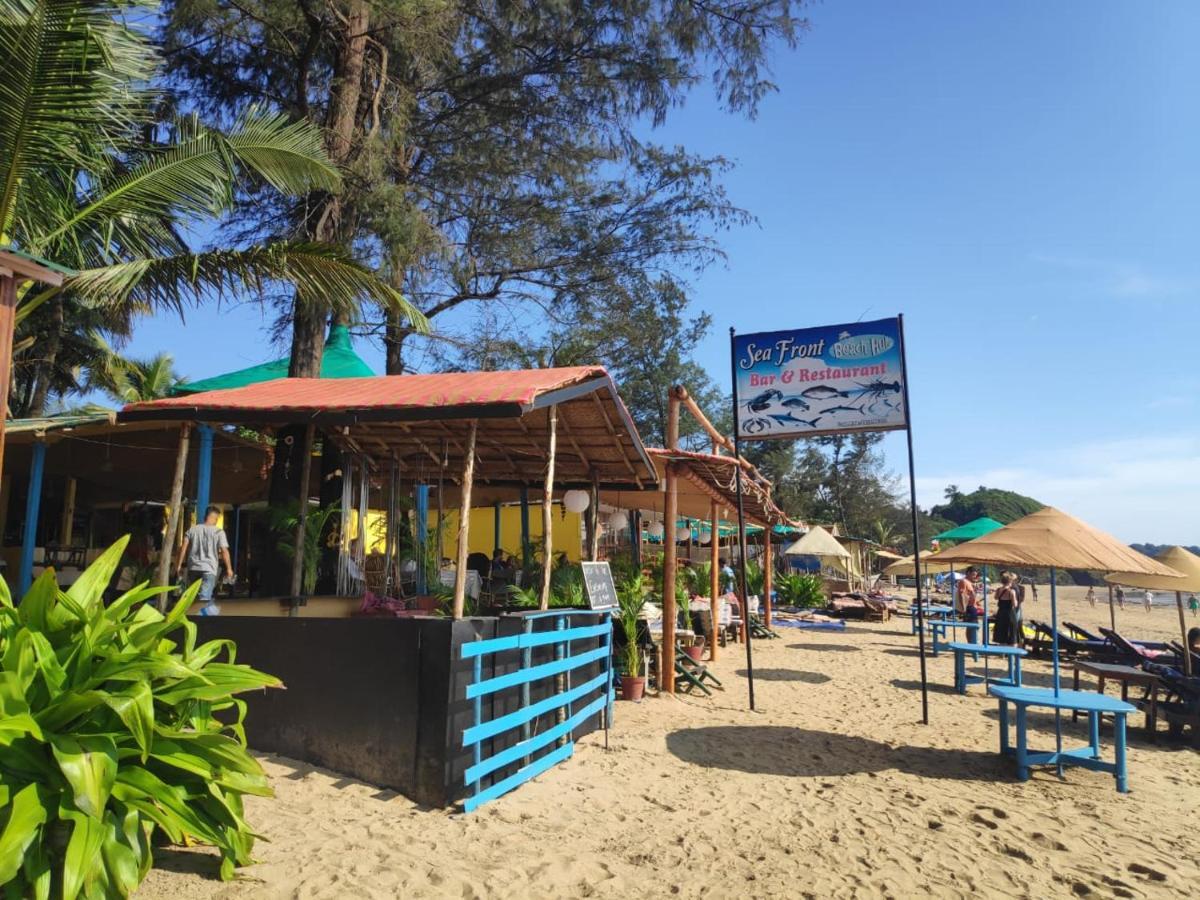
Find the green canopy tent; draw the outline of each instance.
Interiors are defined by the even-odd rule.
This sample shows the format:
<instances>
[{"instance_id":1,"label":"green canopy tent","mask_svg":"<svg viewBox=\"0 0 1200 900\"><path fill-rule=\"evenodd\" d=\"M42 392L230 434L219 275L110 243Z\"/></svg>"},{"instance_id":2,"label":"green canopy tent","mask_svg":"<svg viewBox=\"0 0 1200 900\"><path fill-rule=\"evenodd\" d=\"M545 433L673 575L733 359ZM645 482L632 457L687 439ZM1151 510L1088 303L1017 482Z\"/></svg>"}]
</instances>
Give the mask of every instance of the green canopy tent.
<instances>
[{"instance_id":1,"label":"green canopy tent","mask_svg":"<svg viewBox=\"0 0 1200 900\"><path fill-rule=\"evenodd\" d=\"M987 516L976 519L952 529L939 534L934 537L935 540L969 541L983 536L1003 527L1003 524Z\"/></svg>"},{"instance_id":2,"label":"green canopy tent","mask_svg":"<svg viewBox=\"0 0 1200 900\"><path fill-rule=\"evenodd\" d=\"M184 383L173 390L173 395L180 396L216 390L238 388L253 384L284 378L288 376L290 357L280 359L197 381ZM323 353L320 378L370 377L376 373L354 352L348 327L342 325L332 325Z\"/></svg>"}]
</instances>

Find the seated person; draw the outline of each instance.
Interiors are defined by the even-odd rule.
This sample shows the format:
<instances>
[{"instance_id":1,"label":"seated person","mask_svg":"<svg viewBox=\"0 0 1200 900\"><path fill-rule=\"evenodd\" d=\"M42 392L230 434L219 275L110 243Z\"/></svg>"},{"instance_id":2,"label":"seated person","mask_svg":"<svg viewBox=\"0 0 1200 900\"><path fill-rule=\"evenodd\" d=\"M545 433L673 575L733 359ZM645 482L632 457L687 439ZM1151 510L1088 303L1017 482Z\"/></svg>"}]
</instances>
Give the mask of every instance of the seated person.
<instances>
[{"instance_id":1,"label":"seated person","mask_svg":"<svg viewBox=\"0 0 1200 900\"><path fill-rule=\"evenodd\" d=\"M1200 654L1200 627L1191 627L1187 633L1187 645L1189 650L1193 653Z\"/></svg>"}]
</instances>

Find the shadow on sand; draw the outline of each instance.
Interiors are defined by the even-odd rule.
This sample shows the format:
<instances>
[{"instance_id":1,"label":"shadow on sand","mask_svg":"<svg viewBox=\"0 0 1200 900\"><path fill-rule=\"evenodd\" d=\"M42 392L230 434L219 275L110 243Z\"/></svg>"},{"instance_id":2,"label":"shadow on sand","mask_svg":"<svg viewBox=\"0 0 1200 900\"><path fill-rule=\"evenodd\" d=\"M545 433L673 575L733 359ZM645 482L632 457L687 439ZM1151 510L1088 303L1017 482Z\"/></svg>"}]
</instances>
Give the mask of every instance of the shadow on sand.
<instances>
[{"instance_id":1,"label":"shadow on sand","mask_svg":"<svg viewBox=\"0 0 1200 900\"><path fill-rule=\"evenodd\" d=\"M754 674L756 680L788 682L802 682L812 684L824 684L832 680L829 676L819 673L797 670L773 668L760 669L756 668ZM736 675L747 678L747 669L738 669Z\"/></svg>"},{"instance_id":2,"label":"shadow on sand","mask_svg":"<svg viewBox=\"0 0 1200 900\"><path fill-rule=\"evenodd\" d=\"M786 645L788 649L819 651L848 652L860 652L861 648L857 646L839 644L823 643L798 643Z\"/></svg>"},{"instance_id":3,"label":"shadow on sand","mask_svg":"<svg viewBox=\"0 0 1200 900\"><path fill-rule=\"evenodd\" d=\"M909 746L894 747L862 737L784 726L714 726L675 731L667 735L667 748L679 759L701 766L748 773L804 777L833 777L895 769L926 778L977 780L1013 780L1012 764L994 752L924 748Z\"/></svg>"},{"instance_id":4,"label":"shadow on sand","mask_svg":"<svg viewBox=\"0 0 1200 900\"><path fill-rule=\"evenodd\" d=\"M896 656L913 657L920 657L920 652L919 648L908 649L891 648L882 650L883 653ZM931 651L927 648L926 653L927 657L932 657Z\"/></svg>"},{"instance_id":5,"label":"shadow on sand","mask_svg":"<svg viewBox=\"0 0 1200 900\"><path fill-rule=\"evenodd\" d=\"M950 695L957 694L952 686L929 680L927 684L929 693L936 693ZM920 680L911 680L893 679L890 683L895 687L906 690L920 691L921 685Z\"/></svg>"}]
</instances>

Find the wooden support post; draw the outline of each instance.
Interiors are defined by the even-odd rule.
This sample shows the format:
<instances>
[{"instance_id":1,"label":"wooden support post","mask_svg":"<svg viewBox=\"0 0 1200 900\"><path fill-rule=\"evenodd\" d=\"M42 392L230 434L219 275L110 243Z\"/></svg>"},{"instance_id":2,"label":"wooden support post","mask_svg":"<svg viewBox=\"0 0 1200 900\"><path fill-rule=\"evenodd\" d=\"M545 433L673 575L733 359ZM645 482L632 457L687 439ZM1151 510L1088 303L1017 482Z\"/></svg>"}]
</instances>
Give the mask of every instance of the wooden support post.
<instances>
[{"instance_id":1,"label":"wooden support post","mask_svg":"<svg viewBox=\"0 0 1200 900\"><path fill-rule=\"evenodd\" d=\"M312 462L311 458L316 426L309 424L305 431L300 457L301 464L299 502L291 579L291 588L292 604L288 615L296 616L298 608L298 600L303 590L303 569Z\"/></svg>"},{"instance_id":2,"label":"wooden support post","mask_svg":"<svg viewBox=\"0 0 1200 900\"><path fill-rule=\"evenodd\" d=\"M763 586L764 594L762 607L763 611L763 623L766 628L770 628L772 616L772 604L771 597L773 585L773 565L772 526L769 522L764 527Z\"/></svg>"},{"instance_id":3,"label":"wooden support post","mask_svg":"<svg viewBox=\"0 0 1200 900\"><path fill-rule=\"evenodd\" d=\"M471 514L471 496L473 483L477 429L477 421L472 419L469 429L462 475L457 544L457 556L455 574L453 606L453 619L461 619L464 613L467 573L467 562L469 547L469 526Z\"/></svg>"},{"instance_id":4,"label":"wooden support post","mask_svg":"<svg viewBox=\"0 0 1200 900\"><path fill-rule=\"evenodd\" d=\"M710 549L710 600L712 630L710 637L710 659L716 661L718 654L718 636L721 606L720 583L720 561L719 532L720 510L715 500L710 507L711 528Z\"/></svg>"},{"instance_id":5,"label":"wooden support post","mask_svg":"<svg viewBox=\"0 0 1200 900\"><path fill-rule=\"evenodd\" d=\"M1183 657L1185 673L1189 678L1193 673L1192 668L1192 657L1191 648L1188 642L1187 635L1187 628L1182 595L1182 591L1176 591L1176 596L1178 613L1181 631L1181 638L1183 649Z\"/></svg>"},{"instance_id":6,"label":"wooden support post","mask_svg":"<svg viewBox=\"0 0 1200 900\"><path fill-rule=\"evenodd\" d=\"M599 561L600 529L599 488L599 476L597 471L593 470L591 476L591 487L589 505L592 512L591 523L591 541L589 551L589 560L594 561Z\"/></svg>"},{"instance_id":7,"label":"wooden support post","mask_svg":"<svg viewBox=\"0 0 1200 900\"><path fill-rule=\"evenodd\" d=\"M1108 584L1108 597L1110 612L1110 624L1111 630L1116 631L1114 596L1114 588L1112 584Z\"/></svg>"},{"instance_id":8,"label":"wooden support post","mask_svg":"<svg viewBox=\"0 0 1200 900\"><path fill-rule=\"evenodd\" d=\"M73 541L73 527L76 508L77 479L69 476L66 480L62 517L60 529L59 542L62 547L70 547Z\"/></svg>"},{"instance_id":9,"label":"wooden support post","mask_svg":"<svg viewBox=\"0 0 1200 900\"><path fill-rule=\"evenodd\" d=\"M539 609L544 610L549 608L551 578L553 561L552 516L554 473L556 457L556 441L557 405L551 405L548 410L548 457L543 492L542 514L543 534L543 570Z\"/></svg>"},{"instance_id":10,"label":"wooden support post","mask_svg":"<svg viewBox=\"0 0 1200 900\"><path fill-rule=\"evenodd\" d=\"M165 533L163 537L161 550L155 582L157 586L167 586L170 582L171 565L177 530L182 514L182 493L189 452L191 423L185 422L180 427L180 436L169 504L169 515Z\"/></svg>"},{"instance_id":11,"label":"wooden support post","mask_svg":"<svg viewBox=\"0 0 1200 900\"><path fill-rule=\"evenodd\" d=\"M666 492L664 508L662 609L663 620L662 661L659 674L661 690L667 693L674 693L674 672L677 612L675 591L677 553L676 534L678 511L678 480L674 464L669 462L666 467ZM678 446L680 400L672 393L669 398L666 444L668 450L676 450Z\"/></svg>"},{"instance_id":12,"label":"wooden support post","mask_svg":"<svg viewBox=\"0 0 1200 900\"><path fill-rule=\"evenodd\" d=\"M439 570L445 557L444 538L444 479L447 462L447 441L443 439L441 457L439 461L437 492L437 563ZM473 422L472 429L476 427Z\"/></svg>"},{"instance_id":13,"label":"wooden support post","mask_svg":"<svg viewBox=\"0 0 1200 900\"><path fill-rule=\"evenodd\" d=\"M12 348L15 325L16 290L17 286L15 277L11 274L0 274L0 476L2 478L5 446L5 427L8 416L8 400L11 384Z\"/></svg>"}]
</instances>

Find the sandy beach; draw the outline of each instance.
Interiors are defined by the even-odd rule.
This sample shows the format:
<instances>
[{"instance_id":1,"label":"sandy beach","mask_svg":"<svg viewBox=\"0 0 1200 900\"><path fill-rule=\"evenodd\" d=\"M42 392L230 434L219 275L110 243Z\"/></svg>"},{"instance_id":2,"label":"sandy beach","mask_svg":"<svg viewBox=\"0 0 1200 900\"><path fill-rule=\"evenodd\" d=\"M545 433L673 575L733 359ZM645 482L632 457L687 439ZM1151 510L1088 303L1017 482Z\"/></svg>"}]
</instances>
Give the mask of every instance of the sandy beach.
<instances>
[{"instance_id":1,"label":"sandy beach","mask_svg":"<svg viewBox=\"0 0 1200 900\"><path fill-rule=\"evenodd\" d=\"M829 897L988 896L1189 897L1200 891L1200 754L1164 740L1148 742L1141 713L1130 719L1130 794L1117 794L1111 775L1068 768L1065 781L1044 770L1020 784L1011 761L999 757L995 706L975 684L964 698L952 692L952 657L929 659L931 725L921 726L917 645L905 618L882 624L850 624L842 634L780 629L782 640L754 642L758 712L747 711L744 646L726 647L715 667L726 686L713 697L652 697L639 704L619 703L607 752L600 734L582 741L574 758L473 815L425 810L390 792L280 757L263 758L278 795L275 800L248 799L247 818L267 839L255 848L260 861L231 883L217 882L215 858L202 850L160 850L155 868L137 898L634 897ZM1128 636L1163 639L1179 635L1175 609L1129 605L1116 622ZM1085 626L1108 625L1107 603L1088 607L1081 588L1064 589L1059 616ZM1053 717L1031 714L1036 747L1053 744ZM1048 686L1050 663L1030 661L1025 682ZM1048 587L1025 618L1049 618ZM1065 721L1068 745L1084 743L1084 727Z\"/></svg>"}]
</instances>

